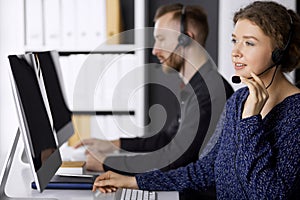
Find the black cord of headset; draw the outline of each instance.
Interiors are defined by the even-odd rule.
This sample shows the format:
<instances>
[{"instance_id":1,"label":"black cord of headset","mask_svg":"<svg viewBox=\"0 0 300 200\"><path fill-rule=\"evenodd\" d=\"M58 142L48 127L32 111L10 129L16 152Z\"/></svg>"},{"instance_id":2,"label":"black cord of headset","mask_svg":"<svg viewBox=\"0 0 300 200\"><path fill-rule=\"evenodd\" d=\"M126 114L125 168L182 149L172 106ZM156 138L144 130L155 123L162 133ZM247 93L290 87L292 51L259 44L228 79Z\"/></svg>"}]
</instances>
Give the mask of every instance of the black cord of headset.
<instances>
[{"instance_id":1,"label":"black cord of headset","mask_svg":"<svg viewBox=\"0 0 300 200\"><path fill-rule=\"evenodd\" d=\"M171 51L169 56L160 63L162 64L169 60L175 51L177 51L177 49L178 49L180 45L178 44L177 44L173 51Z\"/></svg>"},{"instance_id":2,"label":"black cord of headset","mask_svg":"<svg viewBox=\"0 0 300 200\"><path fill-rule=\"evenodd\" d=\"M274 80L278 67L278 65L276 65L275 70L272 77L271 81L266 88L267 89L270 87Z\"/></svg>"}]
</instances>

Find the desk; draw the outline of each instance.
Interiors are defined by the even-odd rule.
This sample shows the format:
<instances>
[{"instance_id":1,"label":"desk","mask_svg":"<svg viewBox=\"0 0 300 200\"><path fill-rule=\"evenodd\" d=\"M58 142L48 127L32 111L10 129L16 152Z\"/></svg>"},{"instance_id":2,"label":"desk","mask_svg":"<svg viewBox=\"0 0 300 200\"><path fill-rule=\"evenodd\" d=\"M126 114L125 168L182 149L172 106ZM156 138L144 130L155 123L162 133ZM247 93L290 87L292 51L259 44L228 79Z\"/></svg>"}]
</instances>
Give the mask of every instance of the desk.
<instances>
[{"instance_id":1,"label":"desk","mask_svg":"<svg viewBox=\"0 0 300 200\"><path fill-rule=\"evenodd\" d=\"M19 142L17 149L8 178L5 190L8 197L34 197L41 198L41 197L45 198L49 197L50 198L74 200L79 199L85 200L90 199L95 199L95 194L88 190L44 190L42 194L36 190L31 189L31 183L33 180L32 171L31 173L30 165L22 162L21 159L21 154L23 150L23 143Z\"/></svg>"},{"instance_id":2,"label":"desk","mask_svg":"<svg viewBox=\"0 0 300 200\"><path fill-rule=\"evenodd\" d=\"M5 190L7 196L12 197L35 198L54 198L64 200L92 200L96 199L100 200L109 199L114 193L104 194L98 193L94 193L89 190L44 190L41 194L36 190L31 189L31 183L33 180L33 178L29 164L26 164L21 161L21 156L23 149L23 142L19 142L13 161L11 169L9 174L8 179ZM178 199L178 194L175 192L159 192L158 195L159 199L166 199L163 197L168 197L170 200L170 195L174 195L174 200Z\"/></svg>"}]
</instances>

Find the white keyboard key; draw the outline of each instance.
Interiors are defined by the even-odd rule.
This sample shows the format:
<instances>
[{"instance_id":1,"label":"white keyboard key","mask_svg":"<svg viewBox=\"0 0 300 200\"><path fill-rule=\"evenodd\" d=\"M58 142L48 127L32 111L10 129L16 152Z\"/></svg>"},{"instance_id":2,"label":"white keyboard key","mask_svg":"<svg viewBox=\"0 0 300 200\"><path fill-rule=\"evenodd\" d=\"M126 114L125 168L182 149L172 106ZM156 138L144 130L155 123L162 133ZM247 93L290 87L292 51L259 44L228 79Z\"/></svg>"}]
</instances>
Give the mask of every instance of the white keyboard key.
<instances>
[{"instance_id":1,"label":"white keyboard key","mask_svg":"<svg viewBox=\"0 0 300 200\"><path fill-rule=\"evenodd\" d=\"M125 200L131 200L131 191L133 190L127 189L126 190Z\"/></svg>"},{"instance_id":2,"label":"white keyboard key","mask_svg":"<svg viewBox=\"0 0 300 200\"><path fill-rule=\"evenodd\" d=\"M138 200L142 200L143 198L143 191L142 190L138 190L137 198Z\"/></svg>"},{"instance_id":3,"label":"white keyboard key","mask_svg":"<svg viewBox=\"0 0 300 200\"><path fill-rule=\"evenodd\" d=\"M120 200L125 200L125 198L126 190L124 189L122 189L121 197Z\"/></svg>"},{"instance_id":4,"label":"white keyboard key","mask_svg":"<svg viewBox=\"0 0 300 200\"><path fill-rule=\"evenodd\" d=\"M140 190L130 189L123 188L121 192L120 199L121 200L156 200L156 192L152 192Z\"/></svg>"},{"instance_id":5,"label":"white keyboard key","mask_svg":"<svg viewBox=\"0 0 300 200\"><path fill-rule=\"evenodd\" d=\"M137 200L137 198L138 190L134 190L136 189L132 190L131 200Z\"/></svg>"},{"instance_id":6,"label":"white keyboard key","mask_svg":"<svg viewBox=\"0 0 300 200\"><path fill-rule=\"evenodd\" d=\"M143 200L149 200L148 195L149 197L149 192L148 191L144 191L143 196Z\"/></svg>"},{"instance_id":7,"label":"white keyboard key","mask_svg":"<svg viewBox=\"0 0 300 200\"><path fill-rule=\"evenodd\" d=\"M149 192L149 200L156 200L156 193L154 192Z\"/></svg>"}]
</instances>

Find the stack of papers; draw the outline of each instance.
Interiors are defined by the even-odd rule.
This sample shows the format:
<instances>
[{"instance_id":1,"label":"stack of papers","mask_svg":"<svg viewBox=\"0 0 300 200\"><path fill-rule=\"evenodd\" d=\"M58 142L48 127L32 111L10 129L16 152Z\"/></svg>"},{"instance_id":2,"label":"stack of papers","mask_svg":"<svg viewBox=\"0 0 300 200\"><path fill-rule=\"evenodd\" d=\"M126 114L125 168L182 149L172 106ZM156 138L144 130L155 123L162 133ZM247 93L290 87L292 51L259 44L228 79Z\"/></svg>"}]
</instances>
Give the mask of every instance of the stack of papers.
<instances>
[{"instance_id":1,"label":"stack of papers","mask_svg":"<svg viewBox=\"0 0 300 200\"><path fill-rule=\"evenodd\" d=\"M85 165L86 164L85 161L63 161L61 166L60 167L57 171L56 173L57 175L64 174L76 174L80 175L84 173Z\"/></svg>"}]
</instances>

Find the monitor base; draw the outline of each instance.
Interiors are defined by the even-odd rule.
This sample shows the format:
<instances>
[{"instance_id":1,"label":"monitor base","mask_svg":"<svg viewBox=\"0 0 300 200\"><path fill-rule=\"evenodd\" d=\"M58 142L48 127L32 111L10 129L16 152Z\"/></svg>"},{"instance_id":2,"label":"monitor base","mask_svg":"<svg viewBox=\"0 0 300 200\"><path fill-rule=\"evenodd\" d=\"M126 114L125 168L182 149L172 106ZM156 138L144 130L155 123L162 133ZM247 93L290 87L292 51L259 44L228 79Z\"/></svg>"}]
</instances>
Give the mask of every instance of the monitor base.
<instances>
[{"instance_id":1,"label":"monitor base","mask_svg":"<svg viewBox=\"0 0 300 200\"><path fill-rule=\"evenodd\" d=\"M30 198L22 197L11 197L7 196L5 192L5 188L8 178L8 177L11 167L16 150L17 146L20 136L20 129L18 128L13 144L10 152L5 162L3 171L2 171L0 179L1 180L0 187L0 199L3 200L44 200L58 200L54 198L36 198L28 197Z\"/></svg>"}]
</instances>

